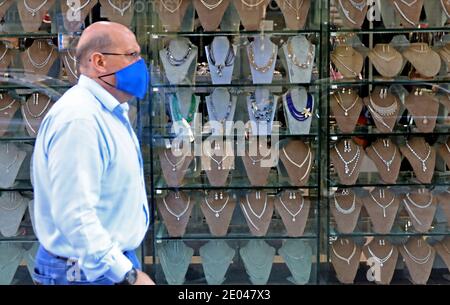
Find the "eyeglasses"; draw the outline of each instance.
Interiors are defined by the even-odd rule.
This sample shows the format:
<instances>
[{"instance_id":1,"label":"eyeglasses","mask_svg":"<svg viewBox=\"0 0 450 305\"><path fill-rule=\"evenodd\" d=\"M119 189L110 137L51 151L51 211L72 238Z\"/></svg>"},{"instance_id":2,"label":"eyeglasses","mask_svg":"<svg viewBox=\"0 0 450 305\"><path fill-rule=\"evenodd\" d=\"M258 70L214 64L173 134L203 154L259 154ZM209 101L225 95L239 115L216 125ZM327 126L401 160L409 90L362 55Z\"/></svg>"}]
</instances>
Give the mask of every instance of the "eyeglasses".
<instances>
[{"instance_id":1,"label":"eyeglasses","mask_svg":"<svg viewBox=\"0 0 450 305\"><path fill-rule=\"evenodd\" d=\"M140 52L123 53L117 53L103 52L99 52L104 55L121 56L126 56L133 57L135 59L139 59L141 56Z\"/></svg>"}]
</instances>

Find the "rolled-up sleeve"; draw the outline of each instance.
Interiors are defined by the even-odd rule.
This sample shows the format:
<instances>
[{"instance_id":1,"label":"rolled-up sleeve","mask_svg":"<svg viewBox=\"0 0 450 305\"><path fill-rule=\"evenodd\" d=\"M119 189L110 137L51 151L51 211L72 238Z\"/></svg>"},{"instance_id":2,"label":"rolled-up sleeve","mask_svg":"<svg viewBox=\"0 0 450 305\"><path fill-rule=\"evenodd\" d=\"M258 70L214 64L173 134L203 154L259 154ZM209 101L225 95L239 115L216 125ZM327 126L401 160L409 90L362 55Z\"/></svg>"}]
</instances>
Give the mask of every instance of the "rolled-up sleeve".
<instances>
[{"instance_id":1,"label":"rolled-up sleeve","mask_svg":"<svg viewBox=\"0 0 450 305\"><path fill-rule=\"evenodd\" d=\"M47 140L46 149L51 190L51 214L57 228L79 254L79 264L89 281L94 280L103 275L115 282L119 282L132 267L131 261L127 258L102 225L96 213L96 208L100 199L102 178L103 172L107 170L108 149L103 144L101 134L94 120L84 119L75 119L65 123Z\"/></svg>"}]
</instances>

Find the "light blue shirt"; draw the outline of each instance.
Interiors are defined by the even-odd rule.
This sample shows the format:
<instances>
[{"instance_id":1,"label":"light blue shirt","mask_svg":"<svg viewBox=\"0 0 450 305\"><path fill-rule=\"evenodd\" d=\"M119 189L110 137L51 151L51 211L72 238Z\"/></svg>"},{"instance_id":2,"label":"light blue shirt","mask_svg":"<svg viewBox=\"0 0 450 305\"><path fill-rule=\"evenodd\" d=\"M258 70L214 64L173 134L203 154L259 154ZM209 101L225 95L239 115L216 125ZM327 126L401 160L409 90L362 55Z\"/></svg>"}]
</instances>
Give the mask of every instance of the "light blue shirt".
<instances>
[{"instance_id":1,"label":"light blue shirt","mask_svg":"<svg viewBox=\"0 0 450 305\"><path fill-rule=\"evenodd\" d=\"M122 251L133 250L140 245L148 228L149 218L143 171L143 164L139 143L128 118L128 104L122 104L92 79L81 74L78 84L67 91L51 109L43 120L36 140L33 158L33 172L35 223L36 234L43 247L50 252L59 256L78 259L79 265L89 281L94 280L103 275L115 282L121 281L126 273L132 268L132 264Z\"/></svg>"}]
</instances>

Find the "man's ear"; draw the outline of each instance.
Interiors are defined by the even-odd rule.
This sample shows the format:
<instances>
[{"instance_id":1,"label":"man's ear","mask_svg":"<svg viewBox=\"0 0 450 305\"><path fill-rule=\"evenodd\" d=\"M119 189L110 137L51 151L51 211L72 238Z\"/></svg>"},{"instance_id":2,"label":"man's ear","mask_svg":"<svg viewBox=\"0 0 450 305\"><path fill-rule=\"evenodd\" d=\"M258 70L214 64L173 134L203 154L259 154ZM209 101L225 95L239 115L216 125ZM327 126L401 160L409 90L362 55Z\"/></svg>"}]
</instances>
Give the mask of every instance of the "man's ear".
<instances>
[{"instance_id":1,"label":"man's ear","mask_svg":"<svg viewBox=\"0 0 450 305\"><path fill-rule=\"evenodd\" d=\"M105 60L105 56L98 52L95 52L90 56L89 61L94 68L96 70L102 72L106 72L106 67L105 69L106 64Z\"/></svg>"}]
</instances>

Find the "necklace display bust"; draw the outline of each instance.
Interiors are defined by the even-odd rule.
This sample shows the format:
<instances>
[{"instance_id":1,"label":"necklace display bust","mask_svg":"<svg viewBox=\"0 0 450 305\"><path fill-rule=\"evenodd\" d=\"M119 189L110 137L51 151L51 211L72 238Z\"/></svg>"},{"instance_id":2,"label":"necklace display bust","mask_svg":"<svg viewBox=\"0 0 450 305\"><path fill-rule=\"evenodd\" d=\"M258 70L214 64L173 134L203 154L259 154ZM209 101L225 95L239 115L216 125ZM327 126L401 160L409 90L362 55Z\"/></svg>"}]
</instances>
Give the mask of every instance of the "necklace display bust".
<instances>
[{"instance_id":1,"label":"necklace display bust","mask_svg":"<svg viewBox=\"0 0 450 305\"><path fill-rule=\"evenodd\" d=\"M102 12L106 18L110 21L115 22L122 24L126 26L131 26L133 20L135 8L134 4L134 0L99 0L101 6Z\"/></svg>"},{"instance_id":2,"label":"necklace display bust","mask_svg":"<svg viewBox=\"0 0 450 305\"><path fill-rule=\"evenodd\" d=\"M166 47L159 51L159 56L165 72L165 75L170 84L184 84L186 83L191 84L195 82L195 71L197 60L198 48L194 45L186 37L179 37L172 39L167 43Z\"/></svg>"},{"instance_id":3,"label":"necklace display bust","mask_svg":"<svg viewBox=\"0 0 450 305\"><path fill-rule=\"evenodd\" d=\"M13 186L21 166L24 161L26 157L26 152L20 149L17 145L13 143L4 142L0 144L0 188L9 188Z\"/></svg>"},{"instance_id":4,"label":"necklace display bust","mask_svg":"<svg viewBox=\"0 0 450 305\"><path fill-rule=\"evenodd\" d=\"M363 252L367 259L371 259L375 266L374 266L377 271L374 277L377 284L386 285L390 284L394 274L398 258L399 252L397 246L393 245L387 240L383 237L375 237L372 241L363 247Z\"/></svg>"},{"instance_id":5,"label":"necklace display bust","mask_svg":"<svg viewBox=\"0 0 450 305\"><path fill-rule=\"evenodd\" d=\"M417 88L416 91L410 93L405 100L405 106L409 112L410 112L414 119L415 124L420 132L433 132L436 125L436 120L438 115L439 107L439 103L437 99L431 94L422 91L421 89Z\"/></svg>"},{"instance_id":6,"label":"necklace display bust","mask_svg":"<svg viewBox=\"0 0 450 305\"><path fill-rule=\"evenodd\" d=\"M178 187L183 185L183 181L185 176L188 171L189 166L194 158L191 149L187 149L183 148L172 151L172 149L163 149L158 153L162 171L164 178L166 182L168 187Z\"/></svg>"},{"instance_id":7,"label":"necklace display bust","mask_svg":"<svg viewBox=\"0 0 450 305\"><path fill-rule=\"evenodd\" d=\"M230 4L230 0L198 0L192 2L198 15L198 17L202 26L205 31L215 31L218 27L223 17L225 12Z\"/></svg>"},{"instance_id":8,"label":"necklace display bust","mask_svg":"<svg viewBox=\"0 0 450 305\"><path fill-rule=\"evenodd\" d=\"M423 183L431 183L434 173L436 158L436 152L435 148L431 146L426 142L424 138L420 137L414 137L406 141L405 145L400 146L400 150L403 156L407 158L414 172L417 179L418 180Z\"/></svg>"},{"instance_id":9,"label":"necklace display bust","mask_svg":"<svg viewBox=\"0 0 450 305\"><path fill-rule=\"evenodd\" d=\"M170 285L182 285L185 281L185 277L189 266L192 260L192 257L194 253L194 250L186 245L183 241L179 240L172 240L168 241L163 241L157 244L158 257L159 257L162 269L164 273L166 281Z\"/></svg>"},{"instance_id":10,"label":"necklace display bust","mask_svg":"<svg viewBox=\"0 0 450 305\"><path fill-rule=\"evenodd\" d=\"M253 191L241 197L241 201L240 203L242 212L243 212L251 233L255 236L265 236L268 230L272 217L274 209L274 198L267 193L262 191Z\"/></svg>"},{"instance_id":11,"label":"necklace display bust","mask_svg":"<svg viewBox=\"0 0 450 305\"><path fill-rule=\"evenodd\" d=\"M400 170L402 160L402 156L399 149L396 144L389 139L383 138L379 138L369 146L366 149L367 156L373 161L379 173L381 180L385 182L385 183L394 184L397 180Z\"/></svg>"},{"instance_id":12,"label":"necklace display bust","mask_svg":"<svg viewBox=\"0 0 450 305\"><path fill-rule=\"evenodd\" d=\"M276 252L275 248L266 243L264 240L250 240L244 247L240 248L239 252L244 264L247 273L252 284L257 285L263 285L267 284L271 271L274 257Z\"/></svg>"},{"instance_id":13,"label":"necklace display bust","mask_svg":"<svg viewBox=\"0 0 450 305\"><path fill-rule=\"evenodd\" d=\"M249 121L251 133L252 136L262 135L269 135L272 133L273 123L275 117L277 106L277 97L270 92L268 88L259 88L259 87L255 89L255 92L250 92L247 96L247 109L249 116L250 121Z\"/></svg>"},{"instance_id":14,"label":"necklace display bust","mask_svg":"<svg viewBox=\"0 0 450 305\"><path fill-rule=\"evenodd\" d=\"M156 6L159 18L163 26L167 31L171 32L175 32L180 31L182 26L183 20L192 1L184 0L174 0L176 1L168 0L156 0Z\"/></svg>"},{"instance_id":15,"label":"necklace display bust","mask_svg":"<svg viewBox=\"0 0 450 305\"><path fill-rule=\"evenodd\" d=\"M240 17L242 24L246 31L255 31L260 30L262 21L265 17L268 4L269 6L270 0L233 0L234 7L235 7Z\"/></svg>"},{"instance_id":16,"label":"necklace display bust","mask_svg":"<svg viewBox=\"0 0 450 305\"><path fill-rule=\"evenodd\" d=\"M2 192L2 195L0 197L0 233L5 237L12 237L16 235L18 231L19 227L28 205L28 200L21 196L19 192Z\"/></svg>"},{"instance_id":17,"label":"necklace display bust","mask_svg":"<svg viewBox=\"0 0 450 305\"><path fill-rule=\"evenodd\" d=\"M429 190L425 189L417 189L417 191L411 192L406 194L403 199L403 204L409 216L414 228L417 232L424 233L428 232L431 228L434 218L436 212L437 204L437 199Z\"/></svg>"},{"instance_id":18,"label":"necklace display bust","mask_svg":"<svg viewBox=\"0 0 450 305\"><path fill-rule=\"evenodd\" d=\"M54 104L51 97L48 97L47 95L39 93L33 93L21 107L22 116L25 122L26 129L30 137L36 137L41 123L47 113Z\"/></svg>"},{"instance_id":19,"label":"necklace display bust","mask_svg":"<svg viewBox=\"0 0 450 305\"><path fill-rule=\"evenodd\" d=\"M286 25L287 28L291 30L300 30L304 28L307 20L309 11L311 6L311 0L275 0L278 6L283 14Z\"/></svg>"},{"instance_id":20,"label":"necklace display bust","mask_svg":"<svg viewBox=\"0 0 450 305\"><path fill-rule=\"evenodd\" d=\"M269 35L264 35L262 38L261 35L257 35L252 42L248 44L246 48L249 61L252 78L254 84L268 84L272 83L278 50L277 46L271 41Z\"/></svg>"},{"instance_id":21,"label":"necklace display bust","mask_svg":"<svg viewBox=\"0 0 450 305\"><path fill-rule=\"evenodd\" d=\"M213 236L226 236L236 204L236 201L233 195L222 192L215 191L205 195L205 196L201 202L200 207L204 215L209 228L210 232Z\"/></svg>"},{"instance_id":22,"label":"necklace display bust","mask_svg":"<svg viewBox=\"0 0 450 305\"><path fill-rule=\"evenodd\" d=\"M29 74L48 75L52 66L59 57L58 53L51 40L43 39L36 39L28 49L21 53L21 57L22 61L25 71L25 73Z\"/></svg>"},{"instance_id":23,"label":"necklace display bust","mask_svg":"<svg viewBox=\"0 0 450 305\"><path fill-rule=\"evenodd\" d=\"M205 275L206 280L209 285L220 285L226 280L225 276L230 265L233 261L236 251L228 245L225 241L221 240L212 240L207 243L199 248L199 252L202 259L202 265Z\"/></svg>"},{"instance_id":24,"label":"necklace display bust","mask_svg":"<svg viewBox=\"0 0 450 305\"><path fill-rule=\"evenodd\" d=\"M211 127L211 132L213 136L231 135L233 131L234 116L236 108L237 100L237 96L230 91L226 88L215 88L211 94L205 97L208 114L208 123Z\"/></svg>"},{"instance_id":25,"label":"necklace display bust","mask_svg":"<svg viewBox=\"0 0 450 305\"><path fill-rule=\"evenodd\" d=\"M361 72L363 68L364 64L364 59L362 55L358 52L350 45L338 45L331 53L330 57L332 62L337 68L340 73L347 79L361 78Z\"/></svg>"},{"instance_id":26,"label":"necklace display bust","mask_svg":"<svg viewBox=\"0 0 450 305\"><path fill-rule=\"evenodd\" d=\"M381 234L389 234L395 221L400 205L400 200L393 191L388 188L384 187L376 187L371 191L367 197L364 202L364 206L370 218L372 224L373 232Z\"/></svg>"},{"instance_id":27,"label":"necklace display bust","mask_svg":"<svg viewBox=\"0 0 450 305\"><path fill-rule=\"evenodd\" d=\"M450 237L447 236L442 240L434 245L434 248L439 256L440 256L446 265L449 271L450 271Z\"/></svg>"},{"instance_id":28,"label":"necklace display bust","mask_svg":"<svg viewBox=\"0 0 450 305\"><path fill-rule=\"evenodd\" d=\"M282 163L288 174L289 180L292 185L301 187L308 184L312 168L314 164L315 157L311 146L305 143L300 140L290 140L285 146L281 148L280 155L280 159Z\"/></svg>"},{"instance_id":29,"label":"necklace display bust","mask_svg":"<svg viewBox=\"0 0 450 305\"><path fill-rule=\"evenodd\" d=\"M441 67L441 60L439 54L432 50L428 44L424 43L411 43L409 47L403 51L403 55L414 67L417 71L421 75L427 78L432 78L438 74Z\"/></svg>"},{"instance_id":30,"label":"necklace display bust","mask_svg":"<svg viewBox=\"0 0 450 305\"><path fill-rule=\"evenodd\" d=\"M443 211L447 221L447 227L450 228L450 203L449 205L450 199L450 188L442 192L437 194L437 197L436 195L439 205L440 209Z\"/></svg>"},{"instance_id":31,"label":"necklace display bust","mask_svg":"<svg viewBox=\"0 0 450 305\"><path fill-rule=\"evenodd\" d=\"M427 282L431 273L435 257L436 251L421 237L411 237L406 244L399 247L399 250L405 262L407 267L413 284L425 285Z\"/></svg>"},{"instance_id":32,"label":"necklace display bust","mask_svg":"<svg viewBox=\"0 0 450 305\"><path fill-rule=\"evenodd\" d=\"M248 140L248 147L245 151L245 154L241 157L249 180L252 186L264 186L267 184L270 172L272 167L277 163L277 159L274 160L274 156L272 148L267 147L263 149L261 144L258 144L258 141L256 137L250 137Z\"/></svg>"},{"instance_id":33,"label":"necklace display bust","mask_svg":"<svg viewBox=\"0 0 450 305\"><path fill-rule=\"evenodd\" d=\"M349 185L355 184L358 178L361 167L362 162L365 157L365 152L363 148L350 139L341 139L331 148L330 153L330 158L334 166L334 169L337 173L340 180L342 184Z\"/></svg>"},{"instance_id":34,"label":"necklace display bust","mask_svg":"<svg viewBox=\"0 0 450 305\"><path fill-rule=\"evenodd\" d=\"M361 248L351 239L345 238L339 238L334 242L332 243L330 252L331 262L336 273L337 278L341 283L346 284L352 284L356 275L359 265L360 261L360 257L362 252Z\"/></svg>"},{"instance_id":35,"label":"necklace display bust","mask_svg":"<svg viewBox=\"0 0 450 305\"><path fill-rule=\"evenodd\" d=\"M194 198L191 197L191 195L184 192L178 192L170 191L166 196L158 198L156 201L158 210L163 220L170 237L180 237L184 235L188 224L194 203Z\"/></svg>"},{"instance_id":36,"label":"necklace display bust","mask_svg":"<svg viewBox=\"0 0 450 305\"><path fill-rule=\"evenodd\" d=\"M41 25L45 15L53 6L56 0L17 0L17 7L23 30L30 33L38 31Z\"/></svg>"},{"instance_id":37,"label":"necklace display bust","mask_svg":"<svg viewBox=\"0 0 450 305\"><path fill-rule=\"evenodd\" d=\"M338 90L334 92L331 96L330 103L331 111L335 119L340 130L344 133L349 133L353 132L355 128L360 115L363 108L363 100L359 96L357 92L351 89L345 90Z\"/></svg>"},{"instance_id":38,"label":"necklace display bust","mask_svg":"<svg viewBox=\"0 0 450 305\"><path fill-rule=\"evenodd\" d=\"M310 132L311 124L314 117L315 105L314 100L314 96L306 91L306 89L302 87L298 88L294 88L289 90L282 96L284 112L287 123L290 133L296 135L309 134Z\"/></svg>"},{"instance_id":39,"label":"necklace display bust","mask_svg":"<svg viewBox=\"0 0 450 305\"><path fill-rule=\"evenodd\" d=\"M396 96L388 92L389 88L376 87L368 97L364 98L364 102L366 106L369 110L376 126L381 132L392 132L395 126L402 107L401 103Z\"/></svg>"},{"instance_id":40,"label":"necklace display bust","mask_svg":"<svg viewBox=\"0 0 450 305\"><path fill-rule=\"evenodd\" d=\"M206 175L210 184L217 187L221 186L225 186L229 175L230 171L234 169L235 159L233 145L232 141L228 140L219 141L219 140L213 141L215 147L211 147L212 142L208 139L203 142L203 153L201 157L201 164L202 168L206 173Z\"/></svg>"},{"instance_id":41,"label":"necklace display bust","mask_svg":"<svg viewBox=\"0 0 450 305\"><path fill-rule=\"evenodd\" d=\"M312 260L313 252L311 247L307 241L296 239L288 239L283 243L282 247L278 249L278 254L282 257L291 273L292 276L287 279L295 284L299 285L303 285L308 283L310 278L312 265Z\"/></svg>"},{"instance_id":42,"label":"necklace display bust","mask_svg":"<svg viewBox=\"0 0 450 305\"><path fill-rule=\"evenodd\" d=\"M310 83L314 66L314 61L316 53L315 49L316 49L315 45L310 42L304 35L299 35L288 38L287 42L280 48L280 58L284 59L283 63L285 64L290 83Z\"/></svg>"},{"instance_id":43,"label":"necklace display bust","mask_svg":"<svg viewBox=\"0 0 450 305\"><path fill-rule=\"evenodd\" d=\"M208 63L210 70L211 79L213 84L230 84L232 80L235 61L236 55L238 50L237 46L232 44L226 36L216 36L210 45L205 46L206 55Z\"/></svg>"},{"instance_id":44,"label":"necklace display bust","mask_svg":"<svg viewBox=\"0 0 450 305\"><path fill-rule=\"evenodd\" d=\"M303 235L308 219L309 214L310 210L310 200L302 195L301 192L291 191L286 190L279 195L275 200L275 207L278 213L281 217L285 227L287 231L288 236L294 237L298 237Z\"/></svg>"},{"instance_id":45,"label":"necklace display bust","mask_svg":"<svg viewBox=\"0 0 450 305\"><path fill-rule=\"evenodd\" d=\"M337 189L331 197L330 202L330 210L333 217L336 223L337 229L340 233L349 234L353 232L358 222L359 217L363 203L360 199L352 189Z\"/></svg>"},{"instance_id":46,"label":"necklace display bust","mask_svg":"<svg viewBox=\"0 0 450 305\"><path fill-rule=\"evenodd\" d=\"M394 78L400 74L404 66L404 62L402 54L397 51L394 47L389 44L377 44L374 48L370 50L368 56L375 68L381 76L387 79Z\"/></svg>"},{"instance_id":47,"label":"necklace display bust","mask_svg":"<svg viewBox=\"0 0 450 305\"><path fill-rule=\"evenodd\" d=\"M430 27L443 27L447 20L450 15L450 10L447 9L450 8L450 2L447 0L428 0L424 2L424 7L426 16L426 20Z\"/></svg>"}]
</instances>

